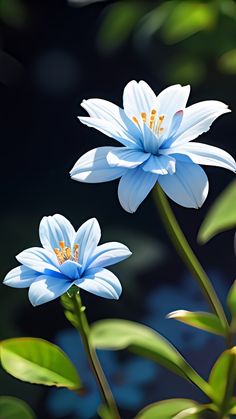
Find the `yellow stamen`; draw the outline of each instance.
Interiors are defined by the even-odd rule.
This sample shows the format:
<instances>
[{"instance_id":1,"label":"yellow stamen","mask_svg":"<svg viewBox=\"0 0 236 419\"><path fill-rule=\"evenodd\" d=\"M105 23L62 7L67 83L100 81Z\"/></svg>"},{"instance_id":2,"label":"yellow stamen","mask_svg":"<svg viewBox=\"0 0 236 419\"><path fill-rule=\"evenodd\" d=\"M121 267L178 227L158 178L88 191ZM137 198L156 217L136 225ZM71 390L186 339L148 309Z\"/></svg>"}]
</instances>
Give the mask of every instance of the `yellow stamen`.
<instances>
[{"instance_id":1,"label":"yellow stamen","mask_svg":"<svg viewBox=\"0 0 236 419\"><path fill-rule=\"evenodd\" d=\"M146 123L146 119L147 117L146 112L141 112L141 117L144 123Z\"/></svg>"},{"instance_id":2,"label":"yellow stamen","mask_svg":"<svg viewBox=\"0 0 236 419\"><path fill-rule=\"evenodd\" d=\"M68 259L72 259L71 256L71 249L68 247L66 247L65 250L66 258Z\"/></svg>"},{"instance_id":3,"label":"yellow stamen","mask_svg":"<svg viewBox=\"0 0 236 419\"><path fill-rule=\"evenodd\" d=\"M135 124L139 125L139 123L138 119L134 116L133 115L132 119Z\"/></svg>"},{"instance_id":4,"label":"yellow stamen","mask_svg":"<svg viewBox=\"0 0 236 419\"><path fill-rule=\"evenodd\" d=\"M77 263L78 262L79 254L79 245L78 244L74 244L74 250L73 248L74 252L74 259Z\"/></svg>"},{"instance_id":5,"label":"yellow stamen","mask_svg":"<svg viewBox=\"0 0 236 419\"><path fill-rule=\"evenodd\" d=\"M62 250L64 250L65 246L65 242L63 241L59 241L59 245Z\"/></svg>"},{"instance_id":6,"label":"yellow stamen","mask_svg":"<svg viewBox=\"0 0 236 419\"><path fill-rule=\"evenodd\" d=\"M154 109L151 110L151 111L149 123L149 127L152 129L154 125L155 120L157 111Z\"/></svg>"},{"instance_id":7,"label":"yellow stamen","mask_svg":"<svg viewBox=\"0 0 236 419\"><path fill-rule=\"evenodd\" d=\"M62 252L63 251L61 251L57 248L55 248L54 251L57 257L59 264L61 264L65 261L64 256Z\"/></svg>"},{"instance_id":8,"label":"yellow stamen","mask_svg":"<svg viewBox=\"0 0 236 419\"><path fill-rule=\"evenodd\" d=\"M164 128L161 127L162 124L164 119L164 115L160 115L158 119L157 127L156 129L158 136L162 131L163 133Z\"/></svg>"}]
</instances>

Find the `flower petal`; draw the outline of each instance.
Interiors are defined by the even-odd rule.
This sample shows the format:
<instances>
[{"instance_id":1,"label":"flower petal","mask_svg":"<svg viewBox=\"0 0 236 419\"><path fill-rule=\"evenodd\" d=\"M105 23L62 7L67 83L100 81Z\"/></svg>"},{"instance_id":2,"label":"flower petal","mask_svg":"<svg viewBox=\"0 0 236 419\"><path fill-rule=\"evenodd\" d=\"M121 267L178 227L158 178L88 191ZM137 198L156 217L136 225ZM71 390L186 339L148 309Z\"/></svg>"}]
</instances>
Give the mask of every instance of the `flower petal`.
<instances>
[{"instance_id":1,"label":"flower petal","mask_svg":"<svg viewBox=\"0 0 236 419\"><path fill-rule=\"evenodd\" d=\"M146 197L158 179L158 175L156 174L145 172L139 167L134 169L128 170L124 176L120 180L118 190L118 194L119 200L123 208L128 212L132 213L136 211L138 207L141 203Z\"/></svg>"},{"instance_id":2,"label":"flower petal","mask_svg":"<svg viewBox=\"0 0 236 419\"><path fill-rule=\"evenodd\" d=\"M207 197L209 186L207 177L203 169L199 166L191 162L181 161L176 160L176 172L171 175L160 176L158 180L160 185L166 194L174 201L180 205L189 208L197 208L201 207Z\"/></svg>"},{"instance_id":3,"label":"flower petal","mask_svg":"<svg viewBox=\"0 0 236 419\"><path fill-rule=\"evenodd\" d=\"M79 245L79 258L78 263L82 266L81 270L81 274L86 268L87 261L94 252L100 240L101 236L101 230L98 222L96 218L91 218L81 225L76 234L75 238L74 243Z\"/></svg>"},{"instance_id":4,"label":"flower petal","mask_svg":"<svg viewBox=\"0 0 236 419\"><path fill-rule=\"evenodd\" d=\"M120 147L115 150L111 151L107 154L107 160L110 166L117 167L133 168L138 166L148 159L150 157L150 153L146 153L142 151L131 150L131 149L124 147Z\"/></svg>"},{"instance_id":5,"label":"flower petal","mask_svg":"<svg viewBox=\"0 0 236 419\"><path fill-rule=\"evenodd\" d=\"M30 285L29 292L29 300L33 306L37 306L46 303L55 299L67 292L69 288L73 285L73 282L69 281L62 277L53 277L46 275L41 275Z\"/></svg>"},{"instance_id":6,"label":"flower petal","mask_svg":"<svg viewBox=\"0 0 236 419\"><path fill-rule=\"evenodd\" d=\"M56 215L45 217L41 220L39 228L39 232L40 240L44 248L49 250L53 250L59 247L59 242L64 241L66 246L71 247L71 243L72 243L75 235L75 231L71 223L63 216L59 214L54 214Z\"/></svg>"},{"instance_id":7,"label":"flower petal","mask_svg":"<svg viewBox=\"0 0 236 419\"><path fill-rule=\"evenodd\" d=\"M167 137L171 126L173 117L177 112L185 109L187 101L189 96L190 90L190 86L173 85L165 89L157 96L156 103L156 107L158 111L158 115L164 115L164 118L162 126L164 129L162 137L159 143L163 143Z\"/></svg>"},{"instance_id":8,"label":"flower petal","mask_svg":"<svg viewBox=\"0 0 236 419\"><path fill-rule=\"evenodd\" d=\"M151 157L143 164L142 168L145 172L149 172L162 175L169 174L167 173L173 174L175 171L176 161L174 157L164 155L158 156L151 155Z\"/></svg>"},{"instance_id":9,"label":"flower petal","mask_svg":"<svg viewBox=\"0 0 236 419\"><path fill-rule=\"evenodd\" d=\"M172 140L172 144L176 146L193 140L203 133L208 131L211 125L214 121L217 118L222 114L230 112L227 106L223 103L219 101L210 100L208 101L203 101L195 104L188 107L184 110L183 119L181 124L173 139Z\"/></svg>"},{"instance_id":10,"label":"flower petal","mask_svg":"<svg viewBox=\"0 0 236 419\"><path fill-rule=\"evenodd\" d=\"M72 179L82 182L93 183L97 183L109 181L113 180L122 176L125 172L125 168L112 167L111 168L107 161L107 156L109 152L115 151L118 147L111 147L101 147L91 150L83 155L76 163L70 172Z\"/></svg>"},{"instance_id":11,"label":"flower petal","mask_svg":"<svg viewBox=\"0 0 236 419\"><path fill-rule=\"evenodd\" d=\"M84 273L84 277L79 280L75 281L75 283L78 287L101 297L112 299L118 299L120 295L122 290L121 285L117 277L113 273L106 269L98 268L89 269Z\"/></svg>"},{"instance_id":12,"label":"flower petal","mask_svg":"<svg viewBox=\"0 0 236 419\"><path fill-rule=\"evenodd\" d=\"M67 260L67 261L60 265L60 272L68 278L74 280L79 278L80 277L80 273L81 265L80 265L76 262L71 260Z\"/></svg>"},{"instance_id":13,"label":"flower petal","mask_svg":"<svg viewBox=\"0 0 236 419\"><path fill-rule=\"evenodd\" d=\"M46 249L37 247L33 247L33 248L26 249L16 256L16 258L20 263L33 270L40 273L44 273L48 270L56 272L60 272L58 268L58 262L55 254L54 254L50 251Z\"/></svg>"},{"instance_id":14,"label":"flower petal","mask_svg":"<svg viewBox=\"0 0 236 419\"><path fill-rule=\"evenodd\" d=\"M199 143L187 143L165 150L166 153L171 154L175 153L187 155L194 163L205 165L217 166L225 168L230 170L236 173L236 163L232 156L228 153L220 148L205 144Z\"/></svg>"},{"instance_id":15,"label":"flower petal","mask_svg":"<svg viewBox=\"0 0 236 419\"><path fill-rule=\"evenodd\" d=\"M89 261L88 267L89 269L109 266L117 263L127 258L132 254L128 247L122 244L123 243L114 242L110 242L101 245L97 247Z\"/></svg>"},{"instance_id":16,"label":"flower petal","mask_svg":"<svg viewBox=\"0 0 236 419\"><path fill-rule=\"evenodd\" d=\"M138 84L134 79L128 83L124 89L123 98L123 105L125 113L130 117L134 116L137 118L140 116L141 112L145 112L149 114L154 103L156 99L156 95L155 94L147 83L141 80Z\"/></svg>"},{"instance_id":17,"label":"flower petal","mask_svg":"<svg viewBox=\"0 0 236 419\"><path fill-rule=\"evenodd\" d=\"M120 108L116 105L108 101L101 99L90 99L88 100L84 100L81 105L89 114L91 118L109 122L113 125L113 129L117 134L117 138L123 145L131 147L131 148L136 146L136 143L139 143L140 132L138 128L131 120L126 114L123 109Z\"/></svg>"},{"instance_id":18,"label":"flower petal","mask_svg":"<svg viewBox=\"0 0 236 419\"><path fill-rule=\"evenodd\" d=\"M10 271L6 276L3 282L6 285L17 288L24 288L29 287L32 283L39 275L39 273L34 271L35 270L30 269L25 266L18 266Z\"/></svg>"}]
</instances>

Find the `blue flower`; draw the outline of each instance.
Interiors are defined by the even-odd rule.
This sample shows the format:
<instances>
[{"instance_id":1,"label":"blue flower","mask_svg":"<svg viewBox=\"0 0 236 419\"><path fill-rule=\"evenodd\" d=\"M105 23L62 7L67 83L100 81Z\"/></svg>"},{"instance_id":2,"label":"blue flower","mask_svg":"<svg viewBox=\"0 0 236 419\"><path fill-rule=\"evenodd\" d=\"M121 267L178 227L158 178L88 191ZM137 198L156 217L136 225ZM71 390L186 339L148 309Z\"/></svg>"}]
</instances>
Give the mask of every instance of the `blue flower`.
<instances>
[{"instance_id":1,"label":"blue flower","mask_svg":"<svg viewBox=\"0 0 236 419\"><path fill-rule=\"evenodd\" d=\"M213 121L221 115L230 111L224 103L213 100L200 102L186 108L190 87L177 85L169 86L157 96L145 81L137 82L133 80L125 87L123 97L124 110L110 102L100 99L89 99L81 103L90 116L79 118L81 122L96 129L120 142L123 147L99 147L88 152L79 159L71 171L72 179L83 182L96 183L108 181L119 178L118 195L122 207L133 214L157 182L168 196L173 200L184 207L195 208L201 207L207 196L209 187L207 176L199 164L217 166L236 171L236 164L231 155L219 148L204 144L190 142L201 134L208 131Z\"/></svg>"},{"instance_id":2,"label":"blue flower","mask_svg":"<svg viewBox=\"0 0 236 419\"><path fill-rule=\"evenodd\" d=\"M51 391L47 403L49 410L57 417L62 417L73 414L73 418L88 419L96 417L96 412L101 402L96 383L92 374L81 343L81 340L77 332L73 330L61 331L57 336L56 342L68 355L78 370L85 389L84 395L79 396L65 389L56 389ZM120 363L117 352L105 351L98 351L99 358L110 385L116 401L120 408L129 409L138 409L144 406L145 402L145 392L147 384L152 382L155 378L158 372L158 367L153 362L140 358L133 357Z\"/></svg>"},{"instance_id":3,"label":"blue flower","mask_svg":"<svg viewBox=\"0 0 236 419\"><path fill-rule=\"evenodd\" d=\"M43 248L39 247L28 248L15 257L22 265L10 271L4 279L4 284L12 287L21 288L29 287L29 301L35 306L42 304L55 299L65 293L73 285L99 296L111 299L118 299L121 293L121 285L117 277L104 267L109 266L129 257L131 253L125 245L117 242L109 242L98 246L101 236L101 231L98 221L94 218L87 221L76 232L70 222L63 215L56 214L55 216L43 217L40 223L39 230L39 235Z\"/></svg>"}]
</instances>

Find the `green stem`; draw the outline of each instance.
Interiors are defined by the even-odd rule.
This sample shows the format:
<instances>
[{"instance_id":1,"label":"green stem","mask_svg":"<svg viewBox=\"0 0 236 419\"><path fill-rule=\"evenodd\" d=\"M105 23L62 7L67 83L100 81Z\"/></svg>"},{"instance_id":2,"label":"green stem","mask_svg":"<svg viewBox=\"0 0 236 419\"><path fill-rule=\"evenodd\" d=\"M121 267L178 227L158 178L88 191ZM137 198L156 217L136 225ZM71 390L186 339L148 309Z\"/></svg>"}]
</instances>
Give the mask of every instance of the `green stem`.
<instances>
[{"instance_id":1,"label":"green stem","mask_svg":"<svg viewBox=\"0 0 236 419\"><path fill-rule=\"evenodd\" d=\"M104 403L108 408L111 419L121 419L115 402L112 393L108 384L97 356L94 348L91 344L89 339L90 329L85 312L85 307L82 306L81 298L79 294L73 294L71 297L73 304L75 313L78 319L79 325L79 331L82 339L83 345L87 355L89 362L91 368L93 372L95 377Z\"/></svg>"},{"instance_id":2,"label":"green stem","mask_svg":"<svg viewBox=\"0 0 236 419\"><path fill-rule=\"evenodd\" d=\"M227 342L227 346L230 347L231 345L230 328L222 306L208 277L192 250L183 233L178 223L166 197L166 196L158 184L154 191L154 199L160 215L171 240L177 251L184 262L197 281L205 297L213 311L217 315L223 326L225 331L225 337Z\"/></svg>"},{"instance_id":3,"label":"green stem","mask_svg":"<svg viewBox=\"0 0 236 419\"><path fill-rule=\"evenodd\" d=\"M231 354L231 357L228 368L228 374L227 378L226 387L223 400L222 401L220 409L219 419L223 419L227 418L228 408L229 402L233 394L234 389L235 377L235 367L236 369L235 360L235 354Z\"/></svg>"}]
</instances>

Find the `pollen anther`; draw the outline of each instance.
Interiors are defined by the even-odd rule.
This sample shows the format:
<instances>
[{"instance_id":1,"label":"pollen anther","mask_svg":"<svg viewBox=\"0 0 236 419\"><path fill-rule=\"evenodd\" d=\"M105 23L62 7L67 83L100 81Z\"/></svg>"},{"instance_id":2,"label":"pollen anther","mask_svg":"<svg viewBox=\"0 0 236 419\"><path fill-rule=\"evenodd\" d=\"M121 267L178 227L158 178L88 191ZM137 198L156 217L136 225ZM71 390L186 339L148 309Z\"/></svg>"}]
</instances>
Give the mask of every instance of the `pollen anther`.
<instances>
[{"instance_id":1,"label":"pollen anther","mask_svg":"<svg viewBox=\"0 0 236 419\"><path fill-rule=\"evenodd\" d=\"M146 123L146 121L147 117L146 112L141 112L141 117L144 123Z\"/></svg>"}]
</instances>

